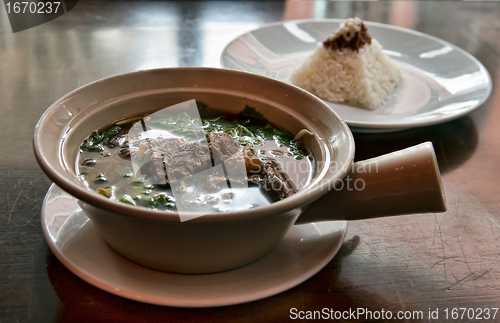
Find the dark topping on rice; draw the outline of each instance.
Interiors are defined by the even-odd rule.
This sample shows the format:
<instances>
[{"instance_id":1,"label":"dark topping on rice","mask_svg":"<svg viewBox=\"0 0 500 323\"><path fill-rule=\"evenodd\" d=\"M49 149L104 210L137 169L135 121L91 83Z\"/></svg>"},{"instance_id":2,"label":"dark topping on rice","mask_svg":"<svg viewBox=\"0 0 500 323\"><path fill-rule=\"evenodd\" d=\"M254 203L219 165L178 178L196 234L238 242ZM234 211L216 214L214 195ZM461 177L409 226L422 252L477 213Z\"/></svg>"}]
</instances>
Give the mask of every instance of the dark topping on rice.
<instances>
[{"instance_id":1,"label":"dark topping on rice","mask_svg":"<svg viewBox=\"0 0 500 323\"><path fill-rule=\"evenodd\" d=\"M333 50L341 50L345 48L349 48L358 52L361 47L365 44L371 44L371 38L365 25L361 21L360 26L360 31L354 32L354 36L349 34L345 35L338 35L338 37L331 39L329 38L323 42L323 46L327 49L329 48ZM349 40L346 40L345 36L347 36ZM351 33L354 31L350 31Z\"/></svg>"}]
</instances>

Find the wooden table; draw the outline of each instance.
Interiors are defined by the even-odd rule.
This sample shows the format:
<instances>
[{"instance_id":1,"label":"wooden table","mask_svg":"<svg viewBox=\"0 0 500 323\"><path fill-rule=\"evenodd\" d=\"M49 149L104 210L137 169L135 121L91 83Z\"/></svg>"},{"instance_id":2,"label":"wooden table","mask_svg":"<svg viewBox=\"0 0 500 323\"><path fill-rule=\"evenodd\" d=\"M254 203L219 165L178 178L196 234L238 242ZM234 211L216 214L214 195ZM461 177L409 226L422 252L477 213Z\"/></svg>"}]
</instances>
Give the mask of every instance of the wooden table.
<instances>
[{"instance_id":1,"label":"wooden table","mask_svg":"<svg viewBox=\"0 0 500 323\"><path fill-rule=\"evenodd\" d=\"M56 322L152 321L187 322L191 321L222 322L289 321L292 307L298 311L366 309L373 311L422 311L424 318L413 321L429 321L429 311L439 310L439 321L445 321L445 309L450 315L453 308L500 308L500 108L500 4L494 2L412 1L384 2L243 1L170 2L80 2L70 13L43 25L13 35L4 9L0 11L0 153L0 322ZM468 51L484 64L493 78L493 91L490 98L479 108L468 116L444 124L388 134L356 135L357 159L367 158L429 140L434 143L443 177L448 209L444 214L415 215L351 222L343 246L338 254L324 269L307 281L284 293L251 303L219 308L195 309L170 308L139 303L106 293L79 279L63 266L50 251L43 237L40 222L42 200L51 183L37 165L32 152L32 134L35 123L48 106L64 94L86 83L111 75L147 68L177 66L219 66L219 56L225 45L235 37L260 25L285 19L314 18L346 18L355 16L368 20L402 26L442 38Z\"/></svg>"}]
</instances>

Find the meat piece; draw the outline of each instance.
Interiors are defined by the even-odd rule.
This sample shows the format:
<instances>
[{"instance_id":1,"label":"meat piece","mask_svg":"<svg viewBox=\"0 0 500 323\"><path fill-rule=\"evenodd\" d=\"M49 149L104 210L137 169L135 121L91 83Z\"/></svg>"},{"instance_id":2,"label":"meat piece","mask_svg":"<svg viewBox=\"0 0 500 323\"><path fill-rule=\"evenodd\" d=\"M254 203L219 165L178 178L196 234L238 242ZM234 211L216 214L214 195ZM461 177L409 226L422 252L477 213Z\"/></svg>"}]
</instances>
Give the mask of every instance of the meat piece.
<instances>
[{"instance_id":1,"label":"meat piece","mask_svg":"<svg viewBox=\"0 0 500 323\"><path fill-rule=\"evenodd\" d=\"M179 138L159 138L151 139L147 138L131 144L131 156L140 160L143 158L151 158L150 162L144 164L140 171L148 178L160 178L162 175L167 183L173 181L190 177L197 173L207 169L212 166L211 157L207 146L201 143L183 140Z\"/></svg>"},{"instance_id":2,"label":"meat piece","mask_svg":"<svg viewBox=\"0 0 500 323\"><path fill-rule=\"evenodd\" d=\"M254 154L250 147L246 146L242 147L238 144L234 142L233 138L227 134L223 133L209 132L207 135L212 156L215 165L222 161L226 161L226 165L230 164L232 160L238 160L242 158L245 160L246 169L248 173L260 173L262 167L262 163Z\"/></svg>"},{"instance_id":3,"label":"meat piece","mask_svg":"<svg viewBox=\"0 0 500 323\"><path fill-rule=\"evenodd\" d=\"M264 192L264 194L270 198L272 202L280 200L285 198L291 195L296 192L296 190L286 174L282 169L280 165L274 161L266 161L263 165L261 176L262 180L261 188Z\"/></svg>"},{"instance_id":4,"label":"meat piece","mask_svg":"<svg viewBox=\"0 0 500 323\"><path fill-rule=\"evenodd\" d=\"M155 177L153 178L154 183L163 184L169 184L169 182L166 171L165 163L163 162L164 158L164 156L158 151L154 151L151 155L151 163L152 167L150 170L149 174L151 174Z\"/></svg>"},{"instance_id":5,"label":"meat piece","mask_svg":"<svg viewBox=\"0 0 500 323\"><path fill-rule=\"evenodd\" d=\"M107 145L111 148L118 146L123 147L121 148L126 147L127 143L127 135L126 133L122 133L118 135L109 140Z\"/></svg>"},{"instance_id":6,"label":"meat piece","mask_svg":"<svg viewBox=\"0 0 500 323\"><path fill-rule=\"evenodd\" d=\"M240 161L244 161L246 170L246 173L250 176L254 174L259 174L262 169L262 163L260 159L255 156L251 148L247 146L243 147L240 147L239 151L223 162L228 169L232 167L240 167L235 164L240 164Z\"/></svg>"},{"instance_id":7,"label":"meat piece","mask_svg":"<svg viewBox=\"0 0 500 323\"><path fill-rule=\"evenodd\" d=\"M211 154L213 160L215 165L216 165L229 158L238 152L240 148L238 144L234 142L233 138L229 135L225 133L210 132L206 135L208 141Z\"/></svg>"},{"instance_id":8,"label":"meat piece","mask_svg":"<svg viewBox=\"0 0 500 323\"><path fill-rule=\"evenodd\" d=\"M260 173L262 169L262 163L259 159L255 157L252 151L249 147L242 147L236 143L228 134L222 133L211 132L207 134L208 146L204 143L184 140L180 138L148 138L129 142L129 149L123 149L121 153L124 157L131 156L139 161L143 161L140 171L145 177L159 184L167 183L177 180L191 178L193 175L206 170L224 161L226 169L231 174L238 174L240 161L244 160L247 174L251 175ZM235 182L245 180L244 175L243 178L230 178Z\"/></svg>"},{"instance_id":9,"label":"meat piece","mask_svg":"<svg viewBox=\"0 0 500 323\"><path fill-rule=\"evenodd\" d=\"M211 156L206 145L198 143L199 142L186 141L176 138L172 139L162 139L158 140L160 150L163 154L163 161L168 170L169 178L170 181L187 177L190 177L196 173L200 172L207 169L212 166Z\"/></svg>"},{"instance_id":10,"label":"meat piece","mask_svg":"<svg viewBox=\"0 0 500 323\"><path fill-rule=\"evenodd\" d=\"M131 154L130 148L128 147L121 149L119 155L120 157L125 158L129 158Z\"/></svg>"},{"instance_id":11,"label":"meat piece","mask_svg":"<svg viewBox=\"0 0 500 323\"><path fill-rule=\"evenodd\" d=\"M241 153L243 157L245 160L245 165L248 173L260 173L262 169L263 165L260 159L256 157L251 149L247 146L246 146L242 148Z\"/></svg>"}]
</instances>

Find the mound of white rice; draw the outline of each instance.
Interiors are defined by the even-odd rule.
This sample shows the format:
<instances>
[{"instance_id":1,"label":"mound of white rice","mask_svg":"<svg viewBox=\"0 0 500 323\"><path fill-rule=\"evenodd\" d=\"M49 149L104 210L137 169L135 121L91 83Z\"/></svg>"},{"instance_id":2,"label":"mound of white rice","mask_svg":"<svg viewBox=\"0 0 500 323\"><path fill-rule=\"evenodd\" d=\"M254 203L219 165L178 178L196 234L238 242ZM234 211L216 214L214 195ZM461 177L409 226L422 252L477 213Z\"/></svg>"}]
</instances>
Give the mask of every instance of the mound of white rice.
<instances>
[{"instance_id":1,"label":"mound of white rice","mask_svg":"<svg viewBox=\"0 0 500 323\"><path fill-rule=\"evenodd\" d=\"M373 38L370 44L364 44L358 51L348 48L337 50L320 46L315 51L291 76L291 83L313 93L324 100L335 102L344 102L369 109L375 109L383 105L397 86L401 79L401 71L382 50L381 45Z\"/></svg>"}]
</instances>

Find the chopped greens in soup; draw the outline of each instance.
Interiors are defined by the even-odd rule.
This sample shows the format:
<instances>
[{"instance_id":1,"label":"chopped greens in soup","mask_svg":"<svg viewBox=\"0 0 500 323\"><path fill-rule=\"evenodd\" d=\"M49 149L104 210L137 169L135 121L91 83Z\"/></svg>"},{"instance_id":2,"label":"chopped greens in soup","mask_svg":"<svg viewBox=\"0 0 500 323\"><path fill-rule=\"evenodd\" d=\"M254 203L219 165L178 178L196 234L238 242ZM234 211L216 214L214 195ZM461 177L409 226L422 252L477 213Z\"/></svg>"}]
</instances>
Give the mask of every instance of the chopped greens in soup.
<instances>
[{"instance_id":1,"label":"chopped greens in soup","mask_svg":"<svg viewBox=\"0 0 500 323\"><path fill-rule=\"evenodd\" d=\"M201 125L197 126L195 121L185 112L172 117L157 118L145 117L129 122L116 123L100 131L95 131L82 142L77 160L77 170L80 178L86 186L107 198L129 204L157 209L176 211L181 204L193 206L200 211L219 211L223 212L247 209L264 205L286 198L307 185L311 179L313 171L313 157L295 142L292 134L274 126L260 113L247 105L237 116L229 116L210 109L203 102L197 102ZM159 133L168 131L170 137L143 135Z\"/></svg>"}]
</instances>

